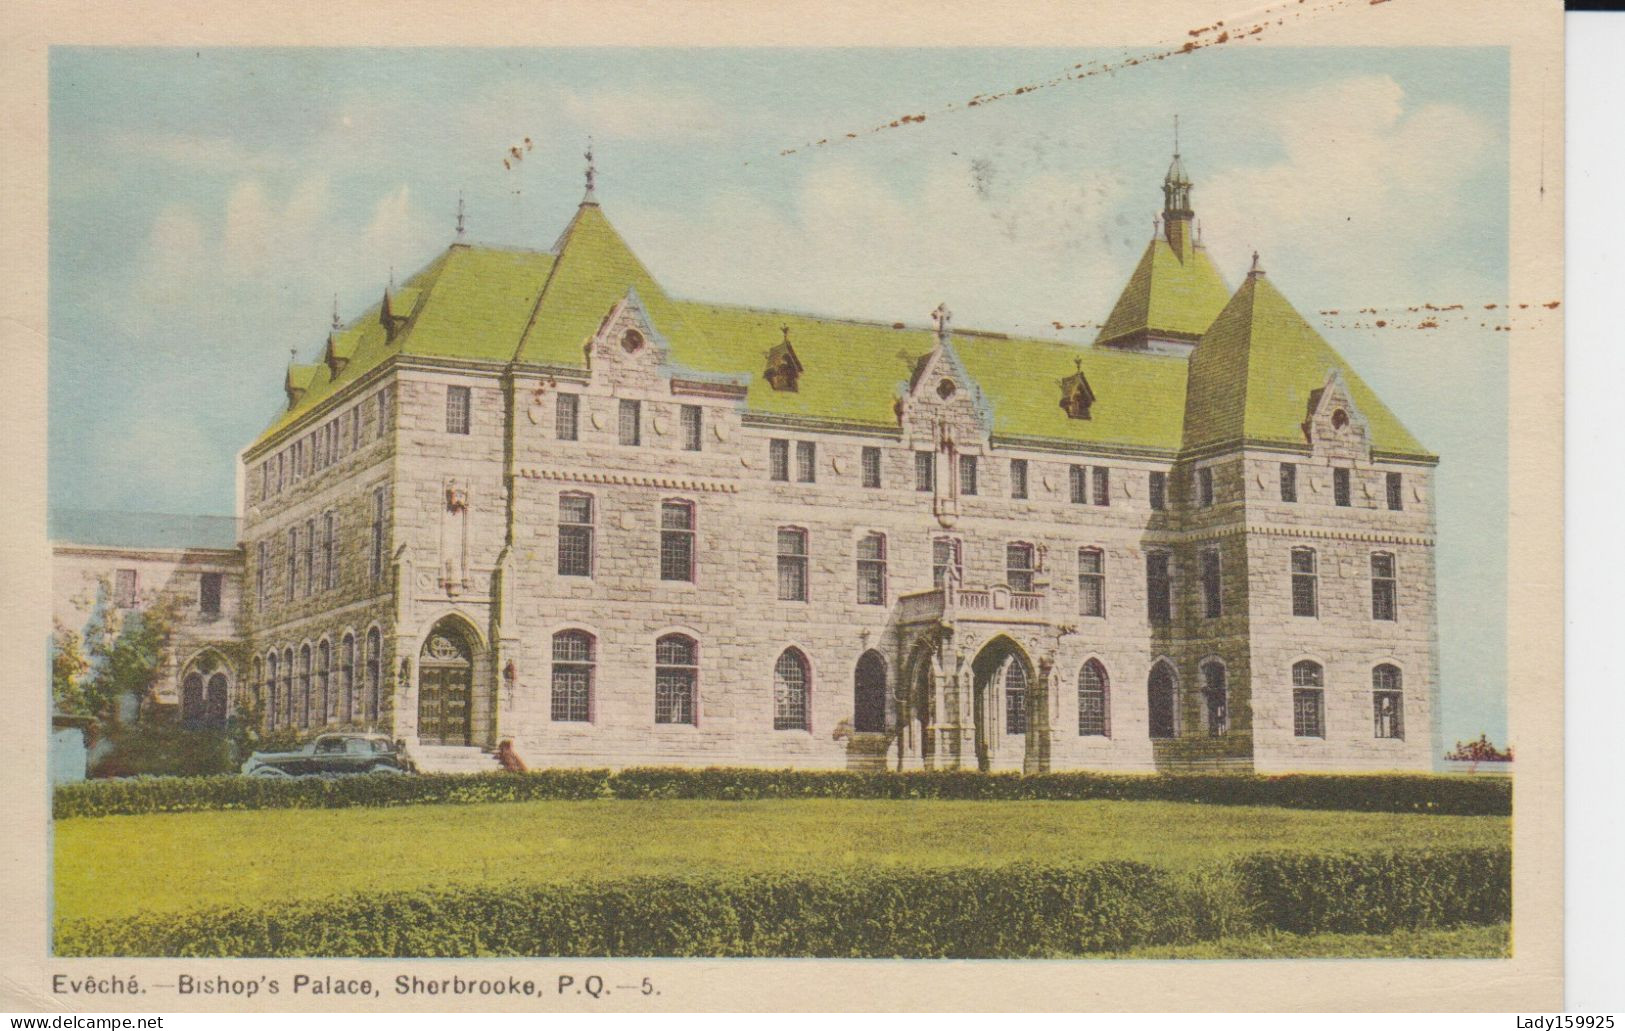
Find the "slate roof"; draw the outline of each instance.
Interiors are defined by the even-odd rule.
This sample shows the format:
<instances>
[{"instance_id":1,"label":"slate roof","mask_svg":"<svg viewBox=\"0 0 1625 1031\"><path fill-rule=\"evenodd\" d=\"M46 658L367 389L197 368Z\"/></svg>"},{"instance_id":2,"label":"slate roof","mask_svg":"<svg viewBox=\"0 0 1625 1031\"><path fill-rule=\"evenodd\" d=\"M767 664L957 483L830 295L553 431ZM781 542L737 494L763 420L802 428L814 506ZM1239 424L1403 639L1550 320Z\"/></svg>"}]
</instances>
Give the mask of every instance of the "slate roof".
<instances>
[{"instance_id":1,"label":"slate roof","mask_svg":"<svg viewBox=\"0 0 1625 1031\"><path fill-rule=\"evenodd\" d=\"M1223 308L1231 292L1203 247L1187 245L1183 258L1160 234L1150 243L1094 342L1098 345L1125 340L1142 334L1171 336L1193 340L1201 335Z\"/></svg>"},{"instance_id":2,"label":"slate roof","mask_svg":"<svg viewBox=\"0 0 1625 1031\"><path fill-rule=\"evenodd\" d=\"M335 334L333 346L352 355L335 381L325 364L315 366L306 394L262 435L262 440L385 361L391 354L585 369L584 346L613 305L634 290L648 317L670 347L670 363L693 374L740 377L748 381L745 404L754 413L896 432L895 401L935 339L931 328L833 318L672 298L622 240L596 202L581 205L551 253L454 245L391 296L392 313L407 320L388 342L378 306ZM1187 359L956 329L953 348L993 412L993 434L1039 441L1173 453L1185 439ZM1117 307L1195 337L1224 309L1228 290L1200 248L1186 264L1160 239L1149 248ZM769 351L782 340L786 324L804 370L794 391L774 390L763 375ZM1386 411L1367 391L1356 399L1372 423L1374 444L1394 450L1421 449ZM1278 402L1302 418L1308 390L1323 384L1327 363L1341 360L1305 326L1315 343L1293 351L1311 359L1302 376L1316 381ZM1070 419L1060 406L1062 380L1081 368L1098 396L1089 419Z\"/></svg>"},{"instance_id":3,"label":"slate roof","mask_svg":"<svg viewBox=\"0 0 1625 1031\"><path fill-rule=\"evenodd\" d=\"M1304 445L1303 425L1312 402L1334 369L1340 372L1354 403L1368 422L1368 442L1375 452L1433 458L1354 371L1306 321L1262 273L1250 274L1204 335L1190 356L1182 441L1186 450L1247 442Z\"/></svg>"}]
</instances>

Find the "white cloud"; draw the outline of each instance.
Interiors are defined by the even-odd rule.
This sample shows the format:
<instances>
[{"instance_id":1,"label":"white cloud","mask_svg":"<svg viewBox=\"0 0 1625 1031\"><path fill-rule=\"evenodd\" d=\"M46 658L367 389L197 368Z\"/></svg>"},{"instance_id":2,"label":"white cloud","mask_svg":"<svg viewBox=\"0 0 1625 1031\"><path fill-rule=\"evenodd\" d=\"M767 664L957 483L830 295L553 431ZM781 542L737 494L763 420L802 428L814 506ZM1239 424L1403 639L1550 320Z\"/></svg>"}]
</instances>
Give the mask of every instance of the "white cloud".
<instances>
[{"instance_id":1,"label":"white cloud","mask_svg":"<svg viewBox=\"0 0 1625 1031\"><path fill-rule=\"evenodd\" d=\"M630 204L620 220L634 248L672 291L685 296L846 315L923 323L935 304L945 300L964 325L1038 332L1052 319L1071 321L1110 302L1126 273L1122 260L1099 245L1121 188L1115 179L1042 174L1021 178L994 171L999 189L987 190L988 169L955 159L935 166L916 190L900 191L863 166L841 162L821 165L805 174L793 191L793 209L785 213L749 196L722 196L692 217Z\"/></svg>"},{"instance_id":2,"label":"white cloud","mask_svg":"<svg viewBox=\"0 0 1625 1031\"><path fill-rule=\"evenodd\" d=\"M108 139L108 148L118 154L158 160L199 171L224 172L261 172L290 167L295 159L287 153L265 149L252 150L238 141L229 138L200 136L176 133L159 133L122 130L112 133Z\"/></svg>"}]
</instances>

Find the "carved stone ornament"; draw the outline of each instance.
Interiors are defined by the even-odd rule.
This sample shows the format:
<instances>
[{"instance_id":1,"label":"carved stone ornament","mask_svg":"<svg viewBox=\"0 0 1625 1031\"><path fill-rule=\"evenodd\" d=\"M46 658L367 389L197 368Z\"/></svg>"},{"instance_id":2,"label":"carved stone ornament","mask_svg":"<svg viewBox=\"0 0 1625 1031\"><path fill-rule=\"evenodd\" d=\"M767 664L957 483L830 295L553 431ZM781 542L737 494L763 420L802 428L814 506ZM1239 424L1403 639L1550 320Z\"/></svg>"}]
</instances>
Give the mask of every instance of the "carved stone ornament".
<instances>
[{"instance_id":1,"label":"carved stone ornament","mask_svg":"<svg viewBox=\"0 0 1625 1031\"><path fill-rule=\"evenodd\" d=\"M456 644L444 636L436 633L429 639L426 650L430 658L442 661L455 661L460 659L462 655Z\"/></svg>"},{"instance_id":2,"label":"carved stone ornament","mask_svg":"<svg viewBox=\"0 0 1625 1031\"><path fill-rule=\"evenodd\" d=\"M668 429L667 419L664 415L658 414L651 420L651 426L654 433L658 436L665 436Z\"/></svg>"},{"instance_id":3,"label":"carved stone ornament","mask_svg":"<svg viewBox=\"0 0 1625 1031\"><path fill-rule=\"evenodd\" d=\"M1054 482L1050 474L1045 473L1042 477L1042 483L1046 491L1053 492L1055 488Z\"/></svg>"},{"instance_id":4,"label":"carved stone ornament","mask_svg":"<svg viewBox=\"0 0 1625 1031\"><path fill-rule=\"evenodd\" d=\"M847 465L846 460L842 455L836 455L831 458L831 467L836 474L845 474Z\"/></svg>"},{"instance_id":5,"label":"carved stone ornament","mask_svg":"<svg viewBox=\"0 0 1625 1031\"><path fill-rule=\"evenodd\" d=\"M595 410L590 414L590 420L594 428L598 430L604 429L606 420L604 415L601 411Z\"/></svg>"},{"instance_id":6,"label":"carved stone ornament","mask_svg":"<svg viewBox=\"0 0 1625 1031\"><path fill-rule=\"evenodd\" d=\"M728 430L725 422L721 419L711 419L711 426L713 434L718 442L725 442L728 438Z\"/></svg>"},{"instance_id":7,"label":"carved stone ornament","mask_svg":"<svg viewBox=\"0 0 1625 1031\"><path fill-rule=\"evenodd\" d=\"M448 485L445 492L446 506L449 512L462 512L468 508L467 489L454 485Z\"/></svg>"}]
</instances>

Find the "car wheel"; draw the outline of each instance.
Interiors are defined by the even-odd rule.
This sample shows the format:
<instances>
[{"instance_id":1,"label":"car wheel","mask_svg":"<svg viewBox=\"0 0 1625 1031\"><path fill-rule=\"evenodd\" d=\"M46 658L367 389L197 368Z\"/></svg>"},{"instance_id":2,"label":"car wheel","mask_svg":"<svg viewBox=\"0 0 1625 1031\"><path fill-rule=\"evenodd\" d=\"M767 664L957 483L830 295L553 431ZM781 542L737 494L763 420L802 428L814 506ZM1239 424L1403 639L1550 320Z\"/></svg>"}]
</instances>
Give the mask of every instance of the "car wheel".
<instances>
[{"instance_id":1,"label":"car wheel","mask_svg":"<svg viewBox=\"0 0 1625 1031\"><path fill-rule=\"evenodd\" d=\"M384 774L399 775L405 772L395 766L379 763L369 768L366 772L372 774Z\"/></svg>"},{"instance_id":2,"label":"car wheel","mask_svg":"<svg viewBox=\"0 0 1625 1031\"><path fill-rule=\"evenodd\" d=\"M287 772L276 767L267 765L258 767L254 769L251 775L256 777L279 778L286 778L290 776Z\"/></svg>"}]
</instances>

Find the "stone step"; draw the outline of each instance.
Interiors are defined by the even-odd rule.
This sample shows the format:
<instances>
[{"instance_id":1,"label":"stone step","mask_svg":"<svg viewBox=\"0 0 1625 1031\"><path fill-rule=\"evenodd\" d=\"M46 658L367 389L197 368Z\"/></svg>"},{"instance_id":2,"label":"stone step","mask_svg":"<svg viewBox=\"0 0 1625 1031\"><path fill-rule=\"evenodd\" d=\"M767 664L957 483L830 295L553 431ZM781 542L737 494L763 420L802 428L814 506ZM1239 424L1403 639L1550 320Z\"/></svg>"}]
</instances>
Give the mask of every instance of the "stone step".
<instances>
[{"instance_id":1,"label":"stone step","mask_svg":"<svg viewBox=\"0 0 1625 1031\"><path fill-rule=\"evenodd\" d=\"M420 772L429 773L474 773L498 771L501 766L495 755L475 747L443 746L419 746L410 750L411 758Z\"/></svg>"}]
</instances>

